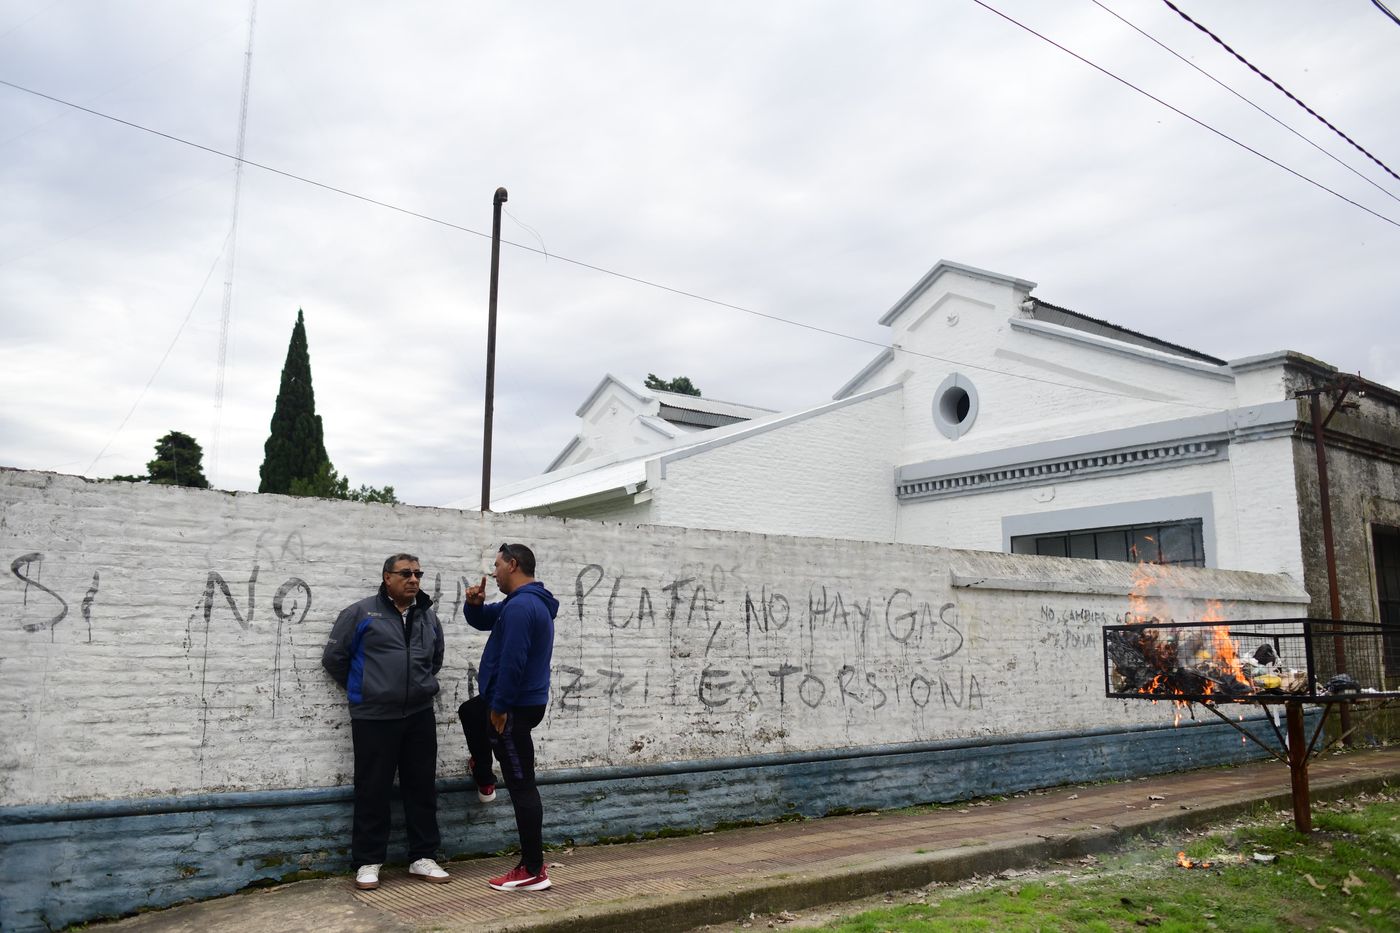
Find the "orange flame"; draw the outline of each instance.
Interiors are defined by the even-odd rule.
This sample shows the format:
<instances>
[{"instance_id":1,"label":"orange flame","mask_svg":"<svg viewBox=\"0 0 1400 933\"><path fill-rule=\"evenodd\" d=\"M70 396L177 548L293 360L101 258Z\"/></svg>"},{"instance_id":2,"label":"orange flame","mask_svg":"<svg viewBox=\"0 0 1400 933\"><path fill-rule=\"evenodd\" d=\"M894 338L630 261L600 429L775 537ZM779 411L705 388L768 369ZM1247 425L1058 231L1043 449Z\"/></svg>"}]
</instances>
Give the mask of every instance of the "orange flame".
<instances>
[{"instance_id":1,"label":"orange flame","mask_svg":"<svg viewBox=\"0 0 1400 933\"><path fill-rule=\"evenodd\" d=\"M1195 647L1195 657L1175 657L1178 646L1174 641L1159 641L1152 632L1144 634L1143 648L1155 653L1161 667L1168 668L1206 661L1211 662L1218 672L1253 686L1227 625L1217 625L1205 630L1202 641ZM1174 567L1140 560L1136 565L1128 598L1129 608L1125 622L1135 625L1159 621L1166 613L1162 611L1160 591L1176 572ZM1160 674L1140 690L1145 694L1174 694L1185 695L1183 691L1168 683L1165 674ZM1226 622L1224 607L1220 600L1208 600L1200 618L1201 622ZM1182 709L1189 708L1189 701L1174 699L1174 722L1179 726ZM1213 682L1206 680L1201 689L1201 694L1210 695L1219 692Z\"/></svg>"},{"instance_id":2,"label":"orange flame","mask_svg":"<svg viewBox=\"0 0 1400 933\"><path fill-rule=\"evenodd\" d=\"M1212 862L1205 860L1199 860L1188 857L1184 851L1177 852L1177 862L1178 866L1188 869L1208 869L1212 866Z\"/></svg>"}]
</instances>

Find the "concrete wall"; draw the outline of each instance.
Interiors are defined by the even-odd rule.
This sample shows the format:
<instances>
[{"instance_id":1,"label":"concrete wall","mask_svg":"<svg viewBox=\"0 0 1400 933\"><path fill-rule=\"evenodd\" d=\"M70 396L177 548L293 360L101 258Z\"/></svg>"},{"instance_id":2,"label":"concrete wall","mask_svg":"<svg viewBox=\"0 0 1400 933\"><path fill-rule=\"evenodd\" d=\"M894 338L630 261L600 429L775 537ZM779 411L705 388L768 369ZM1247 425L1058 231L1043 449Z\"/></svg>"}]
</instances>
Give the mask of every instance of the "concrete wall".
<instances>
[{"instance_id":1,"label":"concrete wall","mask_svg":"<svg viewBox=\"0 0 1400 933\"><path fill-rule=\"evenodd\" d=\"M1374 525L1400 527L1400 406L1366 398L1359 413L1338 413L1328 425L1326 451L1341 613L1346 620L1379 621L1373 554L1372 530ZM1294 442L1295 476L1302 522L1302 547L1306 563L1305 585L1313 596L1312 615L1323 619L1331 615L1322 526L1316 450L1310 431ZM1330 400L1322 408L1324 417L1330 406Z\"/></svg>"},{"instance_id":2,"label":"concrete wall","mask_svg":"<svg viewBox=\"0 0 1400 933\"><path fill-rule=\"evenodd\" d=\"M1124 614L1131 566L861 542L779 537L91 482L52 474L0 471L0 543L10 567L0 592L0 876L0 928L30 929L224 892L298 868L347 868L350 740L343 695L319 668L319 653L336 611L374 588L383 556L402 548L420 554L446 627L447 654L438 704L445 854L498 850L512 838L508 807L479 808L467 791L454 707L469 695L482 638L458 620L464 583L478 579L501 540L524 540L537 548L541 578L560 598L551 707L537 738L546 779L547 839L579 839L825 811L852 802L831 786L859 780L861 803L887 806L1230 760L1242 755L1239 739L1209 725L1172 730L1169 707L1105 700L1099 628ZM1305 594L1286 578L1212 571L1183 572L1172 612L1188 618L1208 595L1233 601L1235 617L1288 615Z\"/></svg>"}]
</instances>

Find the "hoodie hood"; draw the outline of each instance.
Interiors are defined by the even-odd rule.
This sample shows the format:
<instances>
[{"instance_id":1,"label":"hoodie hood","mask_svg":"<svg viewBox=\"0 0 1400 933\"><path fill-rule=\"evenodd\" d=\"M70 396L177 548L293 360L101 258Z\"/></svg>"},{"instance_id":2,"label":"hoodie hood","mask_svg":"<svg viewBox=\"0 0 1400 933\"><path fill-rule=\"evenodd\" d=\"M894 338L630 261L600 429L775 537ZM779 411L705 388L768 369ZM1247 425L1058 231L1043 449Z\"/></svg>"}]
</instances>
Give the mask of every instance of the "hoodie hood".
<instances>
[{"instance_id":1,"label":"hoodie hood","mask_svg":"<svg viewBox=\"0 0 1400 933\"><path fill-rule=\"evenodd\" d=\"M519 587L506 597L508 601L520 598L534 598L539 600L546 608L552 620L557 616L559 602L543 584L537 581L533 581Z\"/></svg>"}]
</instances>

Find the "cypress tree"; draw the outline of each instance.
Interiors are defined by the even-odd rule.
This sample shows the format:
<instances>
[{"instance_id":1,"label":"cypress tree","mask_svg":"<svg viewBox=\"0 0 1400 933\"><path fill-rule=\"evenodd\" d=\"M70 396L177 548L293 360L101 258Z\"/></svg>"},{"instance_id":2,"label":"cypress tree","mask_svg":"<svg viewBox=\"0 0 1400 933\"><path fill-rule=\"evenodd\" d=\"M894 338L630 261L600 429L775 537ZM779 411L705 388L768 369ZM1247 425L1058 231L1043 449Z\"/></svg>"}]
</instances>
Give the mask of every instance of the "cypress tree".
<instances>
[{"instance_id":1,"label":"cypress tree","mask_svg":"<svg viewBox=\"0 0 1400 933\"><path fill-rule=\"evenodd\" d=\"M281 382L270 426L270 433L265 445L265 458L261 467L259 492L292 494L293 481L311 482L329 461L324 445L321 418L316 415L308 346L302 310L299 309L281 376Z\"/></svg>"}]
</instances>

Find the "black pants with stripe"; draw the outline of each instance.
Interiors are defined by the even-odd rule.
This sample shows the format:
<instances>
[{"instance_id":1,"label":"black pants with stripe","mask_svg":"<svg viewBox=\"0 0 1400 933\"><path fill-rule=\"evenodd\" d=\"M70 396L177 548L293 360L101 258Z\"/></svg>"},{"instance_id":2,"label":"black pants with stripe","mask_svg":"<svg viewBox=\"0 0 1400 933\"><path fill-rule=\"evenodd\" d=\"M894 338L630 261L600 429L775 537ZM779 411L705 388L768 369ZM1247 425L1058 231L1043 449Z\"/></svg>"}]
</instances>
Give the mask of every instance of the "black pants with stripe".
<instances>
[{"instance_id":1,"label":"black pants with stripe","mask_svg":"<svg viewBox=\"0 0 1400 933\"><path fill-rule=\"evenodd\" d=\"M462 725L469 756L474 761L475 767L471 776L479 788L485 785L497 783L492 764L494 754L490 735L494 731L489 720L489 708L484 698L479 694L460 704L457 714Z\"/></svg>"},{"instance_id":2,"label":"black pants with stripe","mask_svg":"<svg viewBox=\"0 0 1400 933\"><path fill-rule=\"evenodd\" d=\"M437 737L434 711L430 708L401 719L379 720L351 719L354 751L354 815L352 835L352 860L356 866L385 862L390 829L391 795L396 771L398 776L409 849L408 859L435 858L440 841L436 810L435 772L437 760Z\"/></svg>"},{"instance_id":3,"label":"black pants with stripe","mask_svg":"<svg viewBox=\"0 0 1400 933\"><path fill-rule=\"evenodd\" d=\"M504 733L490 729L490 740L495 757L500 764L505 784L510 793L521 847L521 862L528 871L536 874L543 869L542 824L543 813L541 800L535 779L535 755L531 731L543 720L546 705L512 708L508 713Z\"/></svg>"}]
</instances>

